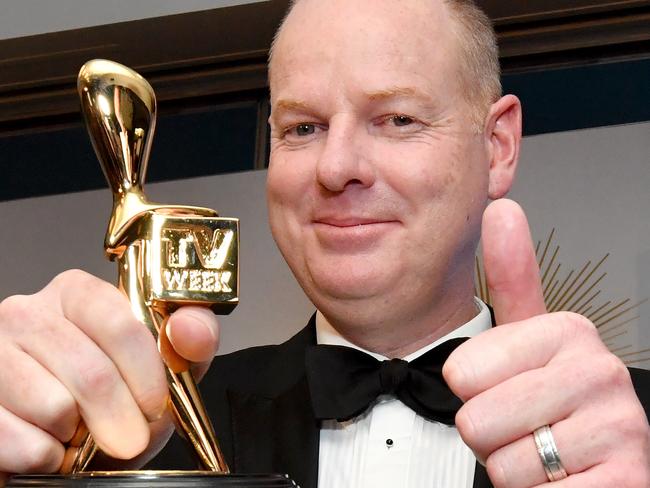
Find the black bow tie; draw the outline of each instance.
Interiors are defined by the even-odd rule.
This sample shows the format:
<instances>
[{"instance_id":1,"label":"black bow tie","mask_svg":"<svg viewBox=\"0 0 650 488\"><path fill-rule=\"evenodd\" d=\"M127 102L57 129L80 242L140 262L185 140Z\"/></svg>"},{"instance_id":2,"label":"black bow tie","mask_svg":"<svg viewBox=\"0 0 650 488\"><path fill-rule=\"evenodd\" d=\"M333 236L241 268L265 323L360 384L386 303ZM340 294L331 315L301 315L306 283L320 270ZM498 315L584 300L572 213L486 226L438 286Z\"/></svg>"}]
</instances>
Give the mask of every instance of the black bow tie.
<instances>
[{"instance_id":1,"label":"black bow tie","mask_svg":"<svg viewBox=\"0 0 650 488\"><path fill-rule=\"evenodd\" d=\"M379 395L392 394L417 413L427 419L453 425L455 416L462 403L460 399L453 394L442 377L442 366L452 351L467 339L458 338L444 342L411 362L398 359L379 361L371 356L356 349L342 346L319 345L308 348L306 355L307 376L315 417L320 420L333 419L340 421L348 420L364 412Z\"/></svg>"}]
</instances>

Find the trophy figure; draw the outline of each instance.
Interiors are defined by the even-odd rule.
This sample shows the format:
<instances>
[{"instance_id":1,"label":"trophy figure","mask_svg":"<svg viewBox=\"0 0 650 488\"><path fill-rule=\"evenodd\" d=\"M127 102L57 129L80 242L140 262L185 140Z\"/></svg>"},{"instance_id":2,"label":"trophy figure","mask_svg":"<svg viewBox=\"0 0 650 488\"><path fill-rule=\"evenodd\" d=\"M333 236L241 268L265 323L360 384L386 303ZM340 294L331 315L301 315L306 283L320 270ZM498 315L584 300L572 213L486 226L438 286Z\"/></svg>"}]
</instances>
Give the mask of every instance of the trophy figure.
<instances>
[{"instance_id":1,"label":"trophy figure","mask_svg":"<svg viewBox=\"0 0 650 488\"><path fill-rule=\"evenodd\" d=\"M59 475L15 476L9 480L8 487L29 486L111 486L290 487L296 485L284 475L231 475L218 443L190 369L191 364L174 351L164 331L169 315L180 306L188 304L209 306L215 313L228 314L238 303L238 219L219 217L216 211L206 208L151 203L146 199L143 187L156 121L156 102L153 90L147 81L131 69L108 60L91 60L81 68L78 79L78 91L88 132L113 196L113 208L104 241L105 255L118 264L118 286L128 297L133 313L151 332L156 340L165 368L170 393L169 406L175 420L176 430L190 445L199 466L198 471L145 471L111 472L87 471L98 448L82 422L69 446Z\"/></svg>"}]
</instances>

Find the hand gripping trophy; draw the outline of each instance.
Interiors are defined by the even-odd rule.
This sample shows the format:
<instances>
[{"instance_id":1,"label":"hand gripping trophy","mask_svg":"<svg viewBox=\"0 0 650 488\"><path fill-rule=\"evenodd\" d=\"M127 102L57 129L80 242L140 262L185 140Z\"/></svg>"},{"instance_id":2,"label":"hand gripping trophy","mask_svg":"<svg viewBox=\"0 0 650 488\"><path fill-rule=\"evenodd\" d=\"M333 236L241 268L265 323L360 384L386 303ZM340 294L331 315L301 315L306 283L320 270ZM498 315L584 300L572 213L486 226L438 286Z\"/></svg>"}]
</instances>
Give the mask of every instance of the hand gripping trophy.
<instances>
[{"instance_id":1,"label":"hand gripping trophy","mask_svg":"<svg viewBox=\"0 0 650 488\"><path fill-rule=\"evenodd\" d=\"M155 336L166 371L170 394L169 407L176 422L177 431L187 440L195 453L201 471L150 471L108 472L86 471L97 448L88 430L81 424L67 451L60 475L15 476L7 486L80 486L249 487L290 487L296 485L284 475L231 475L219 447L187 360L175 353L164 332L170 313L183 304L208 305L215 313L227 314L238 304L238 219L220 218L217 212L207 208L157 204L146 201L143 187L156 121L156 102L153 90L147 81L131 69L108 60L91 60L81 68L78 78L78 91L86 125L96 153L113 194L113 207L104 243L106 255L118 263L118 286L128 297L133 313Z\"/></svg>"}]
</instances>

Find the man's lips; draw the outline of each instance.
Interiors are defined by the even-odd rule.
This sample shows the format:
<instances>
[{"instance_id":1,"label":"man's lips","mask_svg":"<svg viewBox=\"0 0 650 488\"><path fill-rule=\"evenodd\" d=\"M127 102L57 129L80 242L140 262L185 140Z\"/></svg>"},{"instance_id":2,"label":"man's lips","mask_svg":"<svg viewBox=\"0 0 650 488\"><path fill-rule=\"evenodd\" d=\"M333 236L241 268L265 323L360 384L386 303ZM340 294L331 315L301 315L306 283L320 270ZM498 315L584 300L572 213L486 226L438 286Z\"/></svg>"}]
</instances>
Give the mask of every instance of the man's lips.
<instances>
[{"instance_id":1,"label":"man's lips","mask_svg":"<svg viewBox=\"0 0 650 488\"><path fill-rule=\"evenodd\" d=\"M364 217L327 217L323 218L318 218L313 220L313 224L319 224L342 228L353 227L377 224L382 224L395 223L398 221L391 219L365 218Z\"/></svg>"},{"instance_id":2,"label":"man's lips","mask_svg":"<svg viewBox=\"0 0 650 488\"><path fill-rule=\"evenodd\" d=\"M399 221L380 218L352 217L330 217L326 218L320 218L313 221L313 228L320 244L326 248L344 253L353 252L365 252L370 248L376 245L386 236L398 228Z\"/></svg>"}]
</instances>

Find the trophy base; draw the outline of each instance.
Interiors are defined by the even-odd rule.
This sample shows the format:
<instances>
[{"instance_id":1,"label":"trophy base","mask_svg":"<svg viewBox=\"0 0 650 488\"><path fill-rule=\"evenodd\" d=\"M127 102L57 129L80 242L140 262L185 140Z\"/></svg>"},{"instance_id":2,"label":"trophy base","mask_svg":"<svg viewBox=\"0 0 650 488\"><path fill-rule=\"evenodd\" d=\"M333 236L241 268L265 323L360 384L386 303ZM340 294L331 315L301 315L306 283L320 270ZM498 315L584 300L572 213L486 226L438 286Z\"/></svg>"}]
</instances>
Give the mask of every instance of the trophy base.
<instances>
[{"instance_id":1,"label":"trophy base","mask_svg":"<svg viewBox=\"0 0 650 488\"><path fill-rule=\"evenodd\" d=\"M109 487L130 488L190 488L294 488L298 486L285 475L271 474L223 474L206 471L151 471L101 472L97 471L79 473L71 475L17 475L8 480L6 488L30 487L83 488L105 488Z\"/></svg>"}]
</instances>

